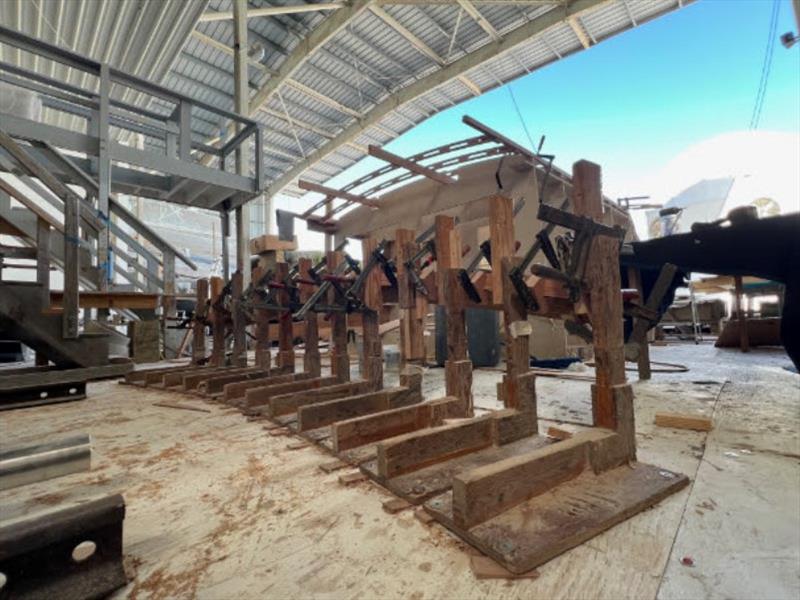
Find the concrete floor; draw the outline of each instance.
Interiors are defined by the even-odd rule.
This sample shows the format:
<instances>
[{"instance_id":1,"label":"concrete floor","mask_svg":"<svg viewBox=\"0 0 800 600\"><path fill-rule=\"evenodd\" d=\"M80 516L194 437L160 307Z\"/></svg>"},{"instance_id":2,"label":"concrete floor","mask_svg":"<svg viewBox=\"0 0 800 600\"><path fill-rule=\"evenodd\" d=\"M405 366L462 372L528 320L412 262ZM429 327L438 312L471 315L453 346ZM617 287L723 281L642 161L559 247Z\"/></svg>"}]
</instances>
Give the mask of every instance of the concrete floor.
<instances>
[{"instance_id":1,"label":"concrete floor","mask_svg":"<svg viewBox=\"0 0 800 600\"><path fill-rule=\"evenodd\" d=\"M759 350L746 355L735 351L683 344L652 348L653 359L690 365L690 372L677 374L656 373L650 382L635 382L639 460L686 473L693 482L689 488L540 567L537 580L476 580L469 567L469 547L437 525L423 526L409 510L389 516L380 505L391 495L368 481L347 488L337 484L341 471L325 475L317 466L332 459L316 447L288 451L291 438L268 436L260 423L248 421L233 410L182 399L212 409L207 413L153 406L154 402L177 399L173 394L101 382L90 385L90 398L81 402L0 413L0 440L7 445L89 431L95 440L92 471L0 492L0 518L13 519L119 490L126 498L125 553L133 579L117 598L412 598L770 598L800 598L800 376L782 368L790 363L783 352ZM542 432L554 422L589 423L589 383L540 378L537 383ZM655 427L652 423L656 410L696 412L713 416L715 429L708 434ZM479 371L475 377L476 407L494 408L497 372ZM427 399L443 395L443 370L429 369L423 381ZM692 557L695 566L681 565L684 556ZM396 374L388 373L387 386L396 381Z\"/></svg>"}]
</instances>

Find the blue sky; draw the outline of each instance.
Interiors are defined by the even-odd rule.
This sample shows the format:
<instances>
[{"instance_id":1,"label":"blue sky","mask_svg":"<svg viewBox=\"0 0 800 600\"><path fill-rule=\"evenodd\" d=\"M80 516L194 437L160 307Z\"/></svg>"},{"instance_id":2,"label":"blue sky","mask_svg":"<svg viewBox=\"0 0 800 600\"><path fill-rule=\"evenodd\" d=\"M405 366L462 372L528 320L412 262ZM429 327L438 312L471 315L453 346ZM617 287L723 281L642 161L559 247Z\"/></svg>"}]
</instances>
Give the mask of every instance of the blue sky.
<instances>
[{"instance_id":1,"label":"blue sky","mask_svg":"<svg viewBox=\"0 0 800 600\"><path fill-rule=\"evenodd\" d=\"M688 146L723 133L749 128L764 57L773 0L703 0L623 33L490 92L435 115L385 147L403 156L475 133L460 122L466 113L526 145L530 145L507 89L510 84L533 140L537 141L542 134L548 136L543 151L556 154L556 163L565 169L582 157L599 163L603 167L605 191L611 197L653 192L636 188L643 172L656 170ZM759 129L792 132L800 131L800 43L786 50L777 39ZM797 29L790 0L782 0L777 35ZM340 186L380 163L368 159L331 181Z\"/></svg>"}]
</instances>

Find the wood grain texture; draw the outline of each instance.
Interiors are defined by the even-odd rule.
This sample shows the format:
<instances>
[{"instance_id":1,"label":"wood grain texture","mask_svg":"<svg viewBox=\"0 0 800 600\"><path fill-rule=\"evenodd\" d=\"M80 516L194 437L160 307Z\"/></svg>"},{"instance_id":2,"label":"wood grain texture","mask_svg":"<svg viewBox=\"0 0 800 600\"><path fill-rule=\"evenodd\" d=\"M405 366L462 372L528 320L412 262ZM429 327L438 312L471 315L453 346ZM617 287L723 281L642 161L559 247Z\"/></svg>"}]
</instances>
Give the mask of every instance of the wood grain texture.
<instances>
[{"instance_id":1,"label":"wood grain texture","mask_svg":"<svg viewBox=\"0 0 800 600\"><path fill-rule=\"evenodd\" d=\"M470 528L522 502L547 491L570 479L578 476L588 465L589 442L597 437L597 433L589 431L580 433L568 440L556 443L527 454L517 456L461 474L453 479L452 506L454 522L460 527Z\"/></svg>"},{"instance_id":2,"label":"wood grain texture","mask_svg":"<svg viewBox=\"0 0 800 600\"><path fill-rule=\"evenodd\" d=\"M392 409L373 414L341 421L333 424L331 428L332 446L334 452L338 453L353 448L429 427L441 426L451 407L460 405L457 398L443 398L430 402Z\"/></svg>"},{"instance_id":3,"label":"wood grain texture","mask_svg":"<svg viewBox=\"0 0 800 600\"><path fill-rule=\"evenodd\" d=\"M316 312L310 310L305 319L305 331L304 342L305 350L303 358L304 371L312 374L315 376L319 376L321 372L321 359L319 345L319 317ZM300 277L305 280L311 280L310 270L313 265L311 258L300 258L298 260ZM299 284L300 292L300 298L302 302L307 301L313 293L315 288L311 285L303 283Z\"/></svg>"},{"instance_id":4,"label":"wood grain texture","mask_svg":"<svg viewBox=\"0 0 800 600\"><path fill-rule=\"evenodd\" d=\"M491 247L491 276L490 283L493 301L497 304L504 296L504 284L507 280L502 269L503 259L513 256L515 247L513 204L511 198L495 195L489 198L489 224Z\"/></svg>"},{"instance_id":5,"label":"wood grain texture","mask_svg":"<svg viewBox=\"0 0 800 600\"><path fill-rule=\"evenodd\" d=\"M255 388L295 382L315 378L309 373L283 373L280 369L272 368L268 375L253 378L249 380L224 384L222 392L222 398L224 402L233 401L242 398L247 390Z\"/></svg>"},{"instance_id":6,"label":"wood grain texture","mask_svg":"<svg viewBox=\"0 0 800 600\"><path fill-rule=\"evenodd\" d=\"M654 423L658 426L679 429L686 429L698 431L711 431L713 428L713 422L711 418L700 415L681 413L658 412L655 416Z\"/></svg>"},{"instance_id":7,"label":"wood grain texture","mask_svg":"<svg viewBox=\"0 0 800 600\"><path fill-rule=\"evenodd\" d=\"M327 385L317 386L312 389L274 396L269 399L267 413L273 417L294 413L302 406L359 394L371 391L371 382L362 380L339 383L337 377L334 382Z\"/></svg>"},{"instance_id":8,"label":"wood grain texture","mask_svg":"<svg viewBox=\"0 0 800 600\"><path fill-rule=\"evenodd\" d=\"M225 340L226 334L225 315L223 311L211 308L210 312L210 316L212 324L212 351L210 363L215 366L222 366L225 361ZM218 302L224 287L224 280L220 277L213 276L209 278L210 290L210 295L212 308Z\"/></svg>"},{"instance_id":9,"label":"wood grain texture","mask_svg":"<svg viewBox=\"0 0 800 600\"><path fill-rule=\"evenodd\" d=\"M624 465L598 476L586 471L576 478L567 481L548 493L536 496L470 529L466 529L455 524L452 509L452 492L447 492L428 501L424 507L434 518L514 573L525 573L657 503L689 484L686 476L641 463L634 470Z\"/></svg>"},{"instance_id":10,"label":"wood grain texture","mask_svg":"<svg viewBox=\"0 0 800 600\"><path fill-rule=\"evenodd\" d=\"M205 321L208 301L209 287L209 281L205 278L201 278L196 281L196 294L195 317L192 328L193 332L192 351L192 364L198 364L205 359L205 334L206 326Z\"/></svg>"},{"instance_id":11,"label":"wood grain texture","mask_svg":"<svg viewBox=\"0 0 800 600\"><path fill-rule=\"evenodd\" d=\"M447 360L445 364L445 387L447 396L457 397L461 402L461 409L459 414L452 416L467 417L472 416L473 412L472 377L472 361L466 360Z\"/></svg>"},{"instance_id":12,"label":"wood grain texture","mask_svg":"<svg viewBox=\"0 0 800 600\"><path fill-rule=\"evenodd\" d=\"M350 361L347 346L347 314L342 312L333 312L330 317L331 325L331 373L341 382L346 382L350 380ZM333 273L343 260L342 252L331 251L326 253L328 273ZM328 297L328 304L335 304L337 300L335 288L331 288Z\"/></svg>"},{"instance_id":13,"label":"wood grain texture","mask_svg":"<svg viewBox=\"0 0 800 600\"><path fill-rule=\"evenodd\" d=\"M280 384L254 387L245 391L243 406L251 408L268 404L271 398L277 396L299 391L315 389L321 386L331 385L337 381L335 377L324 377L318 378L307 379Z\"/></svg>"},{"instance_id":14,"label":"wood grain texture","mask_svg":"<svg viewBox=\"0 0 800 600\"><path fill-rule=\"evenodd\" d=\"M481 449L493 444L493 421L489 415L450 425L445 425L427 430L403 435L386 442L379 443L377 447L377 466L379 477L389 478L422 468L426 466Z\"/></svg>"},{"instance_id":15,"label":"wood grain texture","mask_svg":"<svg viewBox=\"0 0 800 600\"><path fill-rule=\"evenodd\" d=\"M231 359L231 364L238 367L247 365L247 337L246 333L247 321L246 315L242 308L243 276L242 271L235 271L231 277L232 284L231 289L231 313L233 324L233 345Z\"/></svg>"}]
</instances>

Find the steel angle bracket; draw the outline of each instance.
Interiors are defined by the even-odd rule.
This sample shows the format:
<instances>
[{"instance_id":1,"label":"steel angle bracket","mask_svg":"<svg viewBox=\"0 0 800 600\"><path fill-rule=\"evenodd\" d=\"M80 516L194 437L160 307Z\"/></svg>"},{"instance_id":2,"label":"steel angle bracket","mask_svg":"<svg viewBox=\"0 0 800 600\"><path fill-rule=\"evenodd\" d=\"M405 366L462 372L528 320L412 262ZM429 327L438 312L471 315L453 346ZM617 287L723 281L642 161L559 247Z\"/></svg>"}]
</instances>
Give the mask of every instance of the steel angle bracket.
<instances>
[{"instance_id":1,"label":"steel angle bracket","mask_svg":"<svg viewBox=\"0 0 800 600\"><path fill-rule=\"evenodd\" d=\"M6 580L0 591L0 597L29 600L82 600L105 597L128 582L123 566L122 546L125 505L123 497L117 494L75 506L42 514L0 527L0 571Z\"/></svg>"}]
</instances>

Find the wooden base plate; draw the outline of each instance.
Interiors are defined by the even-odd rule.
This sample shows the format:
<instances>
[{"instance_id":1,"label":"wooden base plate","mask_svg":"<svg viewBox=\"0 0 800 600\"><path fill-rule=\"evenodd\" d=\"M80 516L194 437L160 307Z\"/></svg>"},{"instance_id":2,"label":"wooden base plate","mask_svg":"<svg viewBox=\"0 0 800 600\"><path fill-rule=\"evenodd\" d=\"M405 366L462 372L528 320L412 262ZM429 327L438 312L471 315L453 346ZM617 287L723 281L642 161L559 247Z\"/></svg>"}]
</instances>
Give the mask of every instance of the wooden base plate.
<instances>
[{"instance_id":1,"label":"wooden base plate","mask_svg":"<svg viewBox=\"0 0 800 600\"><path fill-rule=\"evenodd\" d=\"M498 447L491 447L464 455L415 471L389 479L385 479L379 476L377 470L377 460L373 459L362 463L360 467L364 473L400 497L413 504L419 504L435 495L443 493L451 488L453 477L463 472L537 449L550 443L545 436L532 436Z\"/></svg>"},{"instance_id":2,"label":"wooden base plate","mask_svg":"<svg viewBox=\"0 0 800 600\"><path fill-rule=\"evenodd\" d=\"M634 468L623 466L597 475L587 472L470 529L462 529L454 524L452 514L452 491L447 492L429 500L424 508L438 521L513 573L525 573L657 503L689 484L687 476L638 462Z\"/></svg>"}]
</instances>

